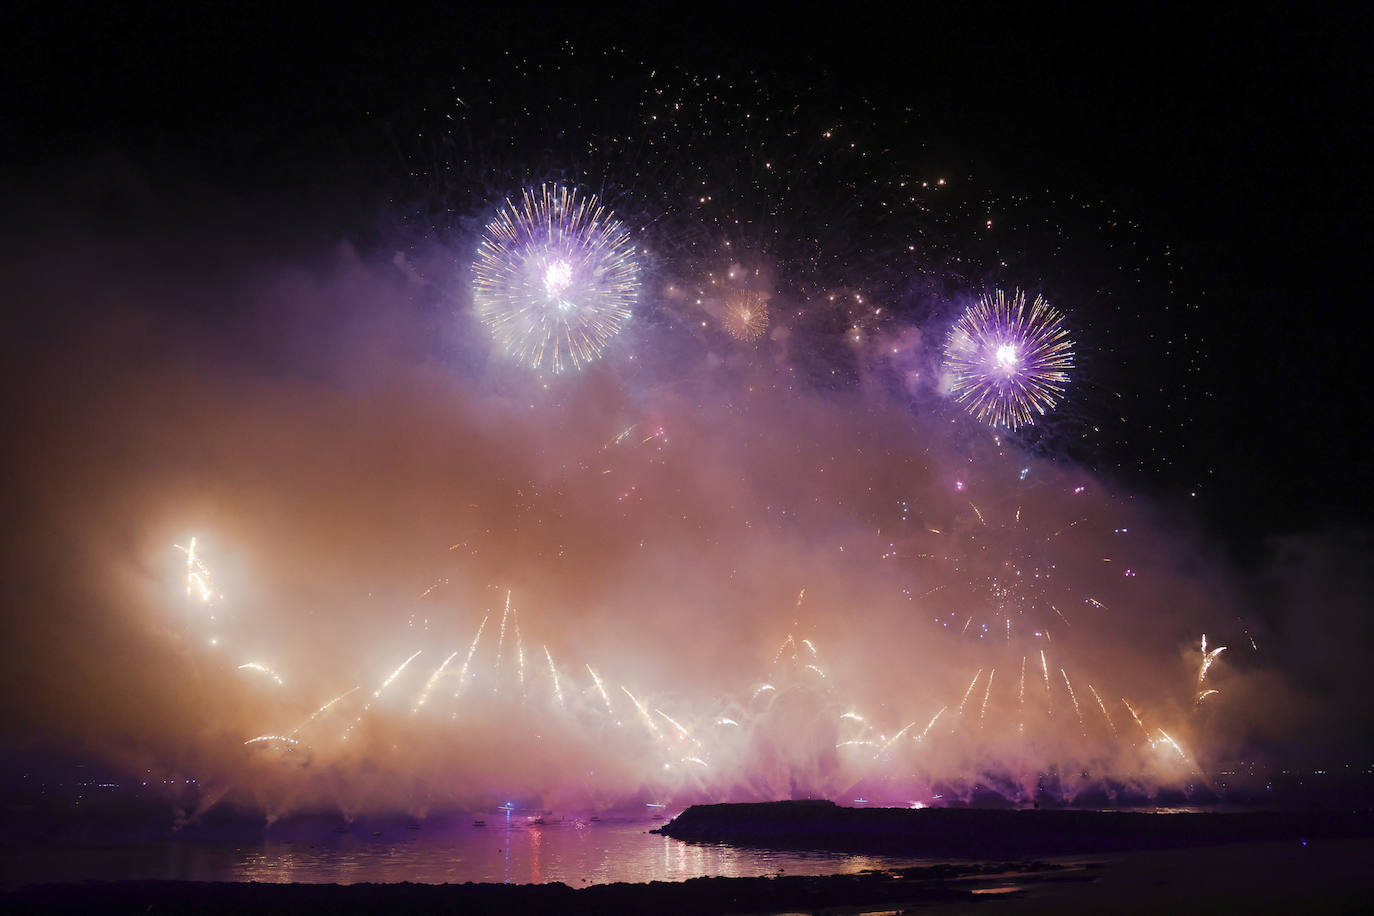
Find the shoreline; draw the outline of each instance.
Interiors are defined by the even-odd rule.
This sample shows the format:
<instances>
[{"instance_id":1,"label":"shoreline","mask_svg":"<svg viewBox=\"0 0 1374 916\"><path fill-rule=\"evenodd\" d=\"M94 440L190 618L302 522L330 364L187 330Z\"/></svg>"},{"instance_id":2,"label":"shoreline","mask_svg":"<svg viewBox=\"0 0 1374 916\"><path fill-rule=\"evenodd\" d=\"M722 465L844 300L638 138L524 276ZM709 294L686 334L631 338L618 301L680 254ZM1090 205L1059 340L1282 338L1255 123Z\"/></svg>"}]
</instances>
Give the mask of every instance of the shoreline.
<instances>
[{"instance_id":1,"label":"shoreline","mask_svg":"<svg viewBox=\"0 0 1374 916\"><path fill-rule=\"evenodd\" d=\"M0 895L0 910L37 913L193 911L203 913L379 912L453 910L470 913L602 914L609 913L698 914L805 912L848 916L877 908L891 913L907 910L966 912L979 907L1011 907L1024 912L1158 912L1169 908L1191 913L1206 910L1354 912L1368 904L1367 862L1374 858L1374 838L1285 842L1254 842L1087 857L1074 860L941 864L852 875L690 879L684 882L610 883L575 889L563 884L263 884L168 881L93 882L33 885Z\"/></svg>"}]
</instances>

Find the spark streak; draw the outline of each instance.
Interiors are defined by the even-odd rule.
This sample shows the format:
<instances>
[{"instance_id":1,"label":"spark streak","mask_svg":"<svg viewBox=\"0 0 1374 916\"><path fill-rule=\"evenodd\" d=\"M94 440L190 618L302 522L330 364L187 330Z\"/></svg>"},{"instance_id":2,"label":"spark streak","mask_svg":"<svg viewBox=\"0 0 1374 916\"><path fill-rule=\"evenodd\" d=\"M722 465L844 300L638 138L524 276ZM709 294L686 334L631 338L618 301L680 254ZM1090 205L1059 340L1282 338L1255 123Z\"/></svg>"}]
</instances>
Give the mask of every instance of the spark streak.
<instances>
[{"instance_id":1,"label":"spark streak","mask_svg":"<svg viewBox=\"0 0 1374 916\"><path fill-rule=\"evenodd\" d=\"M284 684L283 679L271 669L259 663L247 663L242 665L238 666L238 670L253 670L262 673L271 678L280 686Z\"/></svg>"},{"instance_id":2,"label":"spark streak","mask_svg":"<svg viewBox=\"0 0 1374 916\"><path fill-rule=\"evenodd\" d=\"M548 663L551 677L553 682L555 696L560 708L565 706L564 698L559 680L557 671L547 645L543 646Z\"/></svg>"},{"instance_id":3,"label":"spark streak","mask_svg":"<svg viewBox=\"0 0 1374 916\"><path fill-rule=\"evenodd\" d=\"M454 650L435 670L427 681L413 708L412 713L418 713L420 707L426 703L429 695L451 662L458 655L458 650Z\"/></svg>"},{"instance_id":4,"label":"spark streak","mask_svg":"<svg viewBox=\"0 0 1374 916\"><path fill-rule=\"evenodd\" d=\"M614 717L614 714L611 702L602 681L593 668L588 664L586 666L593 679L594 683L605 703L608 714Z\"/></svg>"},{"instance_id":5,"label":"spark streak","mask_svg":"<svg viewBox=\"0 0 1374 916\"><path fill-rule=\"evenodd\" d=\"M962 719L967 700L981 675L982 669L979 668L963 696L959 705L958 716Z\"/></svg>"},{"instance_id":6,"label":"spark streak","mask_svg":"<svg viewBox=\"0 0 1374 916\"><path fill-rule=\"evenodd\" d=\"M1080 707L1068 676L1064 668L1061 667L1061 673L1067 688L1080 725L1080 730L1084 737L1087 735L1085 722Z\"/></svg>"},{"instance_id":7,"label":"spark streak","mask_svg":"<svg viewBox=\"0 0 1374 916\"><path fill-rule=\"evenodd\" d=\"M1110 716L1106 706L1102 699L1091 683L1088 684L1089 688L1097 702L1109 726L1114 737L1119 735L1114 723Z\"/></svg>"}]
</instances>

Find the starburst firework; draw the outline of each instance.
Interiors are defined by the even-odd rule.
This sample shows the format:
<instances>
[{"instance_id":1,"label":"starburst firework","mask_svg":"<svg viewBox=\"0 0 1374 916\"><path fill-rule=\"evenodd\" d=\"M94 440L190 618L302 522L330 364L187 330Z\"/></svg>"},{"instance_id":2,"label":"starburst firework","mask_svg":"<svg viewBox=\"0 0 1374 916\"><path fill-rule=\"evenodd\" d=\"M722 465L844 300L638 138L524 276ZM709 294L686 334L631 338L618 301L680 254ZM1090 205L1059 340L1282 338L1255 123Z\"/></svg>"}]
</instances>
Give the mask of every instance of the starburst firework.
<instances>
[{"instance_id":1,"label":"starburst firework","mask_svg":"<svg viewBox=\"0 0 1374 916\"><path fill-rule=\"evenodd\" d=\"M727 333L740 341L753 341L762 336L769 326L770 317L766 297L761 293L754 291L744 291L732 294L725 299L725 308L722 324Z\"/></svg>"},{"instance_id":2,"label":"starburst firework","mask_svg":"<svg viewBox=\"0 0 1374 916\"><path fill-rule=\"evenodd\" d=\"M982 296L948 332L945 349L945 366L950 378L951 396L973 416L992 426L1014 429L1034 422L1060 400L1074 362L1073 342L1064 327L1062 314L1039 296L1027 307L1025 294L1018 291L1009 300L1001 290Z\"/></svg>"},{"instance_id":3,"label":"starburst firework","mask_svg":"<svg viewBox=\"0 0 1374 916\"><path fill-rule=\"evenodd\" d=\"M596 358L630 318L639 290L639 264L629 230L591 194L581 198L576 190L547 183L536 189L526 189L518 203L508 200L484 231L473 267L475 312L509 356L537 371L565 372L578 370Z\"/></svg>"}]
</instances>

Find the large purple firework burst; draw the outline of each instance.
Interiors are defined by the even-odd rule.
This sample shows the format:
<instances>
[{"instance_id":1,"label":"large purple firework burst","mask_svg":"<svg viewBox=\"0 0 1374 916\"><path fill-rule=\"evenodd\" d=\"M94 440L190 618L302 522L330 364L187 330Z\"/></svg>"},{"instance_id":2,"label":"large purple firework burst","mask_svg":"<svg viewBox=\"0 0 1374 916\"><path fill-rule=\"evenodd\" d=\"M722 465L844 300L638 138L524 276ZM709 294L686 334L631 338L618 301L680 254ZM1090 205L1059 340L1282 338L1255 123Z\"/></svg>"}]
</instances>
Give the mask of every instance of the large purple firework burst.
<instances>
[{"instance_id":1,"label":"large purple firework burst","mask_svg":"<svg viewBox=\"0 0 1374 916\"><path fill-rule=\"evenodd\" d=\"M639 290L639 267L629 230L591 194L581 198L576 190L548 183L537 189L526 189L519 204L508 201L486 228L473 266L475 312L510 356L536 370L558 373L579 369L596 358L629 318Z\"/></svg>"},{"instance_id":2,"label":"large purple firework burst","mask_svg":"<svg viewBox=\"0 0 1374 916\"><path fill-rule=\"evenodd\" d=\"M1073 368L1073 342L1064 326L1062 314L1038 294L1027 309L1025 293L1017 291L1009 300L1002 290L981 296L950 329L945 346L945 365L952 397L974 417L992 426L1013 429L1033 423L1058 402L1069 379L1067 371Z\"/></svg>"}]
</instances>

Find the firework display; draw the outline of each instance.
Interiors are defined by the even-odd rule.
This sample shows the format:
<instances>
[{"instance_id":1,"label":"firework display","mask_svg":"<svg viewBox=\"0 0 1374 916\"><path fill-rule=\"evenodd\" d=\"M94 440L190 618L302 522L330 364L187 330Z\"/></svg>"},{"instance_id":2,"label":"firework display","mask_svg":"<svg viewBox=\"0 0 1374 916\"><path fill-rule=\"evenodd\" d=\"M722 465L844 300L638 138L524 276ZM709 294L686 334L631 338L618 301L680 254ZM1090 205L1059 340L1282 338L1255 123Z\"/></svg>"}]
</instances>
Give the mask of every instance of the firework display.
<instances>
[{"instance_id":1,"label":"firework display","mask_svg":"<svg viewBox=\"0 0 1374 916\"><path fill-rule=\"evenodd\" d=\"M1018 291L1009 299L999 290L981 297L949 330L944 350L946 371L951 375L951 396L974 417L992 426L1014 429L1034 422L1059 402L1074 364L1074 348L1060 312L1038 295L1027 309L1025 293Z\"/></svg>"},{"instance_id":2,"label":"firework display","mask_svg":"<svg viewBox=\"0 0 1374 916\"><path fill-rule=\"evenodd\" d=\"M558 373L577 370L596 359L630 318L638 296L640 270L629 230L592 195L583 195L565 186L547 184L525 190L519 202L507 201L485 229L473 268L473 297L475 312L508 355L533 369Z\"/></svg>"}]
</instances>

